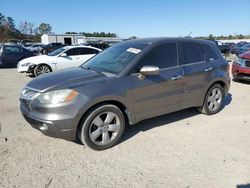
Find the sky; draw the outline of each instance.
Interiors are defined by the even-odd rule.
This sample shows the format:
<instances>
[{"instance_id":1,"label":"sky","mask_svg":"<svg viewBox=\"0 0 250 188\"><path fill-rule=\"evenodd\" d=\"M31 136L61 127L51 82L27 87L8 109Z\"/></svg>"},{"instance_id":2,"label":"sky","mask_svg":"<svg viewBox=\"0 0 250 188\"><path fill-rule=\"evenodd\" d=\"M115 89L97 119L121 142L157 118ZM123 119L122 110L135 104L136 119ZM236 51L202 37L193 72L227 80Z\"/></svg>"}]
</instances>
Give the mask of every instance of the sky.
<instances>
[{"instance_id":1,"label":"sky","mask_svg":"<svg viewBox=\"0 0 250 188\"><path fill-rule=\"evenodd\" d=\"M186 36L191 32L193 37L200 36L208 36L210 33L216 36L220 35L239 34L250 35L250 0L158 0L73 0L69 1L65 0L44 0L40 1L32 0L0 0L0 13L13 18L17 26L24 21L31 22L38 26L41 22L49 23L52 27L52 32L59 34L69 31L80 32L110 32L118 34L119 37L127 38L132 36L143 37L173 37Z\"/></svg>"}]
</instances>

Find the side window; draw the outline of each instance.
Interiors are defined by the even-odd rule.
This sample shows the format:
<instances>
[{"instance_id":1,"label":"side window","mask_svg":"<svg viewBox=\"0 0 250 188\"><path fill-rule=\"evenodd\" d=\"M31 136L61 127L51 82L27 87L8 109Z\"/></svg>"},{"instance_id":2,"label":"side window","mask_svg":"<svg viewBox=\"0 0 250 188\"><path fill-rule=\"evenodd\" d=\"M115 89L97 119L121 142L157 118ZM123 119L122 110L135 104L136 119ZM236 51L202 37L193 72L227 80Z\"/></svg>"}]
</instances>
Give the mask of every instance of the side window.
<instances>
[{"instance_id":1,"label":"side window","mask_svg":"<svg viewBox=\"0 0 250 188\"><path fill-rule=\"evenodd\" d=\"M204 61L204 54L202 49L200 45L195 43L185 42L179 44L179 54L180 64L183 65L197 62L201 62Z\"/></svg>"},{"instance_id":2,"label":"side window","mask_svg":"<svg viewBox=\"0 0 250 188\"><path fill-rule=\"evenodd\" d=\"M220 58L218 56L215 52L210 46L206 45L202 45L203 49L205 53L205 58L207 62L208 60L208 62L212 60L216 60Z\"/></svg>"},{"instance_id":3,"label":"side window","mask_svg":"<svg viewBox=\"0 0 250 188\"><path fill-rule=\"evenodd\" d=\"M167 44L161 45L156 47L140 60L141 61L137 64L136 71L134 72L139 72L139 71L143 66L148 65L154 65L159 67L160 69L173 67L177 66L177 56L176 43L169 43Z\"/></svg>"},{"instance_id":4,"label":"side window","mask_svg":"<svg viewBox=\"0 0 250 188\"><path fill-rule=\"evenodd\" d=\"M67 55L68 56L72 56L79 55L79 48L74 48L70 49L65 52Z\"/></svg>"},{"instance_id":5,"label":"side window","mask_svg":"<svg viewBox=\"0 0 250 188\"><path fill-rule=\"evenodd\" d=\"M5 53L22 53L23 51L23 49L16 46L5 46Z\"/></svg>"},{"instance_id":6,"label":"side window","mask_svg":"<svg viewBox=\"0 0 250 188\"><path fill-rule=\"evenodd\" d=\"M80 55L87 55L92 54L96 54L96 51L98 50L96 50L89 48L80 48ZM99 52L97 52L97 53L98 53Z\"/></svg>"}]
</instances>

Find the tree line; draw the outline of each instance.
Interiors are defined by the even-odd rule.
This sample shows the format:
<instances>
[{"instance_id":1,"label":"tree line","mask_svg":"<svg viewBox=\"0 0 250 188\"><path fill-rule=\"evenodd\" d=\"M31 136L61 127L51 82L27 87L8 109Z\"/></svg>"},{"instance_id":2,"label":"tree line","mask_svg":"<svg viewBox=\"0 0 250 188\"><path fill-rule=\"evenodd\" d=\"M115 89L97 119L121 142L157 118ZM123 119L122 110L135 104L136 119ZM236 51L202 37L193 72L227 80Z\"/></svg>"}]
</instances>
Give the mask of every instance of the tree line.
<instances>
[{"instance_id":1,"label":"tree line","mask_svg":"<svg viewBox=\"0 0 250 188\"><path fill-rule=\"evenodd\" d=\"M194 37L198 39L203 39L218 40L226 40L241 39L250 39L250 35L247 35L237 34L225 36L223 35L218 36L214 36L211 34L208 36Z\"/></svg>"},{"instance_id":2,"label":"tree line","mask_svg":"<svg viewBox=\"0 0 250 188\"><path fill-rule=\"evenodd\" d=\"M1 13L0 14L0 42L7 42L12 39L22 40L25 39L33 40L35 42L40 42L40 38L42 34L47 34L52 32L52 27L47 23L42 23L37 27L31 22L23 21L25 22L20 22L18 26L17 27L14 20L12 17L6 16Z\"/></svg>"}]
</instances>

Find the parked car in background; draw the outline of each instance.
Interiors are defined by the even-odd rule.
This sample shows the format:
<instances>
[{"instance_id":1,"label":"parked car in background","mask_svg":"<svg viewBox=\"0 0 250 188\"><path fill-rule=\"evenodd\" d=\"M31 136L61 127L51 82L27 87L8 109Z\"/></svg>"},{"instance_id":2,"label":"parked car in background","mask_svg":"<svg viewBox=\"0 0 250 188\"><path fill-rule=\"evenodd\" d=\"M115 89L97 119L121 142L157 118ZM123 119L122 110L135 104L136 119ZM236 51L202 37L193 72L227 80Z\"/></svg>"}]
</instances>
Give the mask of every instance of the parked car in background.
<instances>
[{"instance_id":1,"label":"parked car in background","mask_svg":"<svg viewBox=\"0 0 250 188\"><path fill-rule=\"evenodd\" d=\"M236 49L235 54L238 55L239 55L249 50L250 50L250 43L246 43L240 47Z\"/></svg>"},{"instance_id":2,"label":"parked car in background","mask_svg":"<svg viewBox=\"0 0 250 188\"><path fill-rule=\"evenodd\" d=\"M67 46L58 49L52 52L47 55L42 55L25 59L19 62L17 68L18 66L17 71L20 73L30 73L35 76L38 76L47 73L51 72L72 67L76 67L80 65L101 51L101 50L93 47L87 46Z\"/></svg>"},{"instance_id":3,"label":"parked car in background","mask_svg":"<svg viewBox=\"0 0 250 188\"><path fill-rule=\"evenodd\" d=\"M235 59L232 66L232 72L233 78L235 81L240 80L246 80L250 81L250 51L241 54L237 57Z\"/></svg>"},{"instance_id":4,"label":"parked car in background","mask_svg":"<svg viewBox=\"0 0 250 188\"><path fill-rule=\"evenodd\" d=\"M96 43L88 43L85 45L90 46L101 49L101 50L105 50L106 48L110 47L107 43L100 42Z\"/></svg>"},{"instance_id":5,"label":"parked car in background","mask_svg":"<svg viewBox=\"0 0 250 188\"><path fill-rule=\"evenodd\" d=\"M45 45L43 44L37 43L35 43L33 44L28 47L26 47L26 49L34 53L39 54L42 49L43 49Z\"/></svg>"},{"instance_id":6,"label":"parked car in background","mask_svg":"<svg viewBox=\"0 0 250 188\"><path fill-rule=\"evenodd\" d=\"M41 52L43 54L47 55L49 53L64 46L68 46L62 43L50 43L46 45L41 49L40 53Z\"/></svg>"},{"instance_id":7,"label":"parked car in background","mask_svg":"<svg viewBox=\"0 0 250 188\"><path fill-rule=\"evenodd\" d=\"M242 41L237 43L231 48L230 52L233 54L236 54L236 51L238 51L238 48L242 47L243 45L247 43L248 42Z\"/></svg>"},{"instance_id":8,"label":"parked car in background","mask_svg":"<svg viewBox=\"0 0 250 188\"><path fill-rule=\"evenodd\" d=\"M7 45L5 44L0 46L0 67L2 68L4 67L9 68L13 68L17 67L17 63L21 60L28 57L34 56L35 54L31 52L19 45Z\"/></svg>"},{"instance_id":9,"label":"parked car in background","mask_svg":"<svg viewBox=\"0 0 250 188\"><path fill-rule=\"evenodd\" d=\"M229 45L228 45L216 40L208 39L209 40L215 43L216 45L219 49L222 54L229 54L230 53L230 49Z\"/></svg>"},{"instance_id":10,"label":"parked car in background","mask_svg":"<svg viewBox=\"0 0 250 188\"><path fill-rule=\"evenodd\" d=\"M125 129L126 123L134 124L142 120L191 107L197 107L201 113L211 115L217 113L222 109L224 100L227 95L230 85L229 68L229 64L222 56L215 44L209 41L180 38L151 38L147 39L138 39L121 42L103 51L79 67L41 76L28 83L23 90L20 96L20 108L24 117L31 125L34 128L49 136L71 140L75 140L77 136L82 142L91 148L97 150L103 150L111 147L119 142Z\"/></svg>"}]
</instances>

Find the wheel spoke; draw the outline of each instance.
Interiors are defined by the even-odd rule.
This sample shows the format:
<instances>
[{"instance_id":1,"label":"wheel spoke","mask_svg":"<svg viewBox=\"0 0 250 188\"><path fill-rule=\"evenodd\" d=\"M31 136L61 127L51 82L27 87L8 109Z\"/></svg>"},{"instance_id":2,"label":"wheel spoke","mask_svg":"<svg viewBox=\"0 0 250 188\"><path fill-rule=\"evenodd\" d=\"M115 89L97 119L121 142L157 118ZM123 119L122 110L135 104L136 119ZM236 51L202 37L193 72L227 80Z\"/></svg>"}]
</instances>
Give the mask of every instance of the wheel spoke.
<instances>
[{"instance_id":1,"label":"wheel spoke","mask_svg":"<svg viewBox=\"0 0 250 188\"><path fill-rule=\"evenodd\" d=\"M110 124L108 128L109 131L114 132L118 132L120 127L120 124Z\"/></svg>"},{"instance_id":2,"label":"wheel spoke","mask_svg":"<svg viewBox=\"0 0 250 188\"><path fill-rule=\"evenodd\" d=\"M215 90L214 88L212 91L212 97L215 97L217 92L216 88Z\"/></svg>"},{"instance_id":3,"label":"wheel spoke","mask_svg":"<svg viewBox=\"0 0 250 188\"><path fill-rule=\"evenodd\" d=\"M221 98L221 92L218 92L215 96L216 101L217 100Z\"/></svg>"},{"instance_id":4,"label":"wheel spoke","mask_svg":"<svg viewBox=\"0 0 250 188\"><path fill-rule=\"evenodd\" d=\"M105 120L104 123L109 124L110 124L116 115L114 113L110 112L108 112Z\"/></svg>"},{"instance_id":5,"label":"wheel spoke","mask_svg":"<svg viewBox=\"0 0 250 188\"><path fill-rule=\"evenodd\" d=\"M208 102L211 102L215 99L211 96L208 97Z\"/></svg>"},{"instance_id":6,"label":"wheel spoke","mask_svg":"<svg viewBox=\"0 0 250 188\"><path fill-rule=\"evenodd\" d=\"M103 121L100 117L101 116L97 116L93 121L93 124L99 127L103 125L104 122Z\"/></svg>"},{"instance_id":7,"label":"wheel spoke","mask_svg":"<svg viewBox=\"0 0 250 188\"><path fill-rule=\"evenodd\" d=\"M213 110L213 102L210 102L208 106L209 109L212 110Z\"/></svg>"},{"instance_id":8,"label":"wheel spoke","mask_svg":"<svg viewBox=\"0 0 250 188\"><path fill-rule=\"evenodd\" d=\"M95 141L101 134L101 132L99 128L98 129L91 133L90 136L93 141Z\"/></svg>"},{"instance_id":9,"label":"wheel spoke","mask_svg":"<svg viewBox=\"0 0 250 188\"><path fill-rule=\"evenodd\" d=\"M107 144L110 140L110 137L108 132L106 131L107 132L103 132L102 135L102 142L103 144Z\"/></svg>"},{"instance_id":10,"label":"wheel spoke","mask_svg":"<svg viewBox=\"0 0 250 188\"><path fill-rule=\"evenodd\" d=\"M214 109L216 109L220 106L219 105L218 101L215 100L213 104L214 104Z\"/></svg>"}]
</instances>

